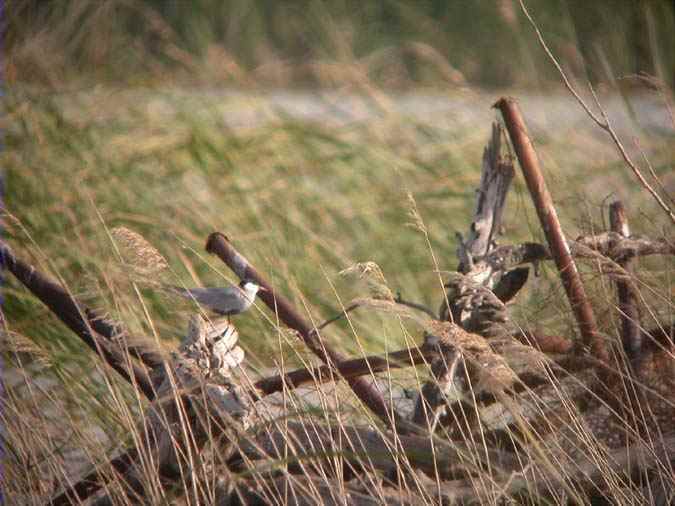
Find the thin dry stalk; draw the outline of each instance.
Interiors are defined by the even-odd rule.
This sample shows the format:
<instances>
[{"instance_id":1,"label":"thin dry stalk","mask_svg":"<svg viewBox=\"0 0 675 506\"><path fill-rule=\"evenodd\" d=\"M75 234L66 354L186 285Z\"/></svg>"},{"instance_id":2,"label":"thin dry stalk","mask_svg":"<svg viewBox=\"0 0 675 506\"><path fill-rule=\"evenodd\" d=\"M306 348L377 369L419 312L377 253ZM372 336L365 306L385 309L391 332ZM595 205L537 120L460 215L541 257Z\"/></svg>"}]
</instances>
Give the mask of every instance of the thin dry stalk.
<instances>
[{"instance_id":1,"label":"thin dry stalk","mask_svg":"<svg viewBox=\"0 0 675 506\"><path fill-rule=\"evenodd\" d=\"M566 87L588 115L600 128L608 133L624 161L637 178L641 185L650 193L657 203L666 213L674 224L675 222L675 214L657 192L648 183L635 163L633 162L612 126L606 113L602 107L593 88L589 82L589 88L602 117L602 119L593 113L583 99L574 88L560 65L546 43L540 30L527 9L523 0L519 0L522 11L535 31L540 44L551 61L561 76Z\"/></svg>"}]
</instances>

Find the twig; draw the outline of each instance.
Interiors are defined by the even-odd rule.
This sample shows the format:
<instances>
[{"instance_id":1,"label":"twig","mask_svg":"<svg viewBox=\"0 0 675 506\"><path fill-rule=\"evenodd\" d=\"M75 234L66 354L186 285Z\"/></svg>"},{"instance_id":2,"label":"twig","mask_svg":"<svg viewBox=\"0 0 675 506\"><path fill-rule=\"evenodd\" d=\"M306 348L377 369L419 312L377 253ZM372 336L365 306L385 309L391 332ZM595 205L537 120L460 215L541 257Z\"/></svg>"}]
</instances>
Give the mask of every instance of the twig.
<instances>
[{"instance_id":1,"label":"twig","mask_svg":"<svg viewBox=\"0 0 675 506\"><path fill-rule=\"evenodd\" d=\"M344 310L332 317L326 320L317 326L316 327L316 331L320 331L329 325L345 317L350 312L364 305L363 301L356 301L349 305ZM433 311L422 304L403 300L399 293L394 301L398 304L416 309L425 313L434 319L437 319L437 315L434 314Z\"/></svg>"},{"instance_id":2,"label":"twig","mask_svg":"<svg viewBox=\"0 0 675 506\"><path fill-rule=\"evenodd\" d=\"M624 161L639 180L640 184L651 194L661 208L666 212L673 223L675 223L675 215L668 205L660 196L649 184L643 176L638 168L629 156L612 126L606 113L602 107L591 84L589 83L590 90L596 104L602 116L602 119L593 113L571 84L559 63L548 47L538 27L528 11L523 0L519 0L521 8L537 35L538 40L549 58L560 74L566 87L589 116L598 126L609 134Z\"/></svg>"},{"instance_id":3,"label":"twig","mask_svg":"<svg viewBox=\"0 0 675 506\"><path fill-rule=\"evenodd\" d=\"M434 347L422 346L421 347L405 349L390 353L384 356L370 356L358 359L343 360L335 367L343 378L348 379L370 374L427 363L439 354ZM267 378L257 381L254 386L265 396L282 390L285 386L289 388L296 388L308 384L321 384L335 379L332 369L327 365L316 367L299 369L288 373Z\"/></svg>"},{"instance_id":4,"label":"twig","mask_svg":"<svg viewBox=\"0 0 675 506\"><path fill-rule=\"evenodd\" d=\"M591 347L591 352L600 360L608 364L609 357L605 344L598 332L593 312L560 225L553 202L540 169L537 157L528 135L524 121L514 99L501 98L494 106L501 111L517 155L545 235L558 270L569 301L576 318L584 343Z\"/></svg>"},{"instance_id":5,"label":"twig","mask_svg":"<svg viewBox=\"0 0 675 506\"><path fill-rule=\"evenodd\" d=\"M134 363L126 353L118 349L112 341L104 339L95 329L101 328L100 322L92 321L85 315L94 313L85 308L71 295L63 288L49 279L43 274L15 256L7 245L0 241L0 264L7 269L38 298L71 330L90 348L126 380L132 385L138 387L148 399L152 400L155 396L155 389L146 370Z\"/></svg>"},{"instance_id":6,"label":"twig","mask_svg":"<svg viewBox=\"0 0 675 506\"><path fill-rule=\"evenodd\" d=\"M315 328L320 331L332 323L339 320L344 317L350 312L364 305L360 302L354 302L348 306L341 312L334 316L326 320Z\"/></svg>"},{"instance_id":7,"label":"twig","mask_svg":"<svg viewBox=\"0 0 675 506\"><path fill-rule=\"evenodd\" d=\"M420 303L409 301L404 300L399 291L395 300L396 303L421 311L429 315L432 319L436 320L438 319L438 315L434 313L431 309Z\"/></svg>"},{"instance_id":8,"label":"twig","mask_svg":"<svg viewBox=\"0 0 675 506\"><path fill-rule=\"evenodd\" d=\"M675 223L675 215L668 205L646 180L637 165L633 162L612 126L608 117L605 111L602 107L592 85L589 82L589 88L596 104L598 107L604 119L606 127L605 129L613 140L618 150L625 162L637 178L640 183L653 197L659 205L668 215L673 223Z\"/></svg>"},{"instance_id":9,"label":"twig","mask_svg":"<svg viewBox=\"0 0 675 506\"><path fill-rule=\"evenodd\" d=\"M572 257L597 259L599 254L614 263L621 263L631 258L654 255L675 255L675 244L670 243L664 239L653 240L648 238L637 236L626 238L615 232L609 232L590 236L582 236L574 240L568 240ZM531 263L536 265L539 261L552 260L552 255L546 246L536 243L528 242L517 245L507 245L501 246L491 252L484 260L492 266L495 270L499 269L508 270L520 265Z\"/></svg>"},{"instance_id":10,"label":"twig","mask_svg":"<svg viewBox=\"0 0 675 506\"><path fill-rule=\"evenodd\" d=\"M623 346L631 364L635 365L641 353L642 343L640 328L640 317L637 304L637 297L629 284L620 279L616 281L618 305L622 327L622 338ZM630 236L630 230L626 217L624 207L621 201L615 201L610 206L610 225L612 232L620 235L625 238ZM633 274L633 262L630 257L618 262L629 274Z\"/></svg>"},{"instance_id":11,"label":"twig","mask_svg":"<svg viewBox=\"0 0 675 506\"><path fill-rule=\"evenodd\" d=\"M562 78L565 86L592 120L603 130L607 130L607 125L597 116L592 112L585 102L577 92L568 79L565 73L555 57L550 50L544 39L542 34L526 7L523 0L519 0L521 8L526 17L534 30L541 45L554 66L555 66Z\"/></svg>"},{"instance_id":12,"label":"twig","mask_svg":"<svg viewBox=\"0 0 675 506\"><path fill-rule=\"evenodd\" d=\"M337 364L347 359L343 354L334 350L321 340L317 331L305 321L285 297L277 293L254 267L235 249L224 235L216 232L210 235L206 244L206 251L217 255L223 262L227 264L240 279L251 279L266 290L261 293L259 297L289 327L297 331L311 351L325 363L335 369ZM364 378L347 379L350 386L359 399L375 413L390 428L394 423L403 422L395 411L390 411L380 393Z\"/></svg>"}]
</instances>

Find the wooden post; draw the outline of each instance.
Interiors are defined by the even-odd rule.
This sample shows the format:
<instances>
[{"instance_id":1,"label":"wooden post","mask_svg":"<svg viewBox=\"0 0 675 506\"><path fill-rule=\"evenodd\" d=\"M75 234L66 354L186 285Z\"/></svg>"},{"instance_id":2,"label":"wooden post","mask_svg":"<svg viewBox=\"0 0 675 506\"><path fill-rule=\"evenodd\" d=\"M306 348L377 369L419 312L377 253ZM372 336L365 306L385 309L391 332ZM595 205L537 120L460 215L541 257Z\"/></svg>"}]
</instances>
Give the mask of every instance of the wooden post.
<instances>
[{"instance_id":1,"label":"wooden post","mask_svg":"<svg viewBox=\"0 0 675 506\"><path fill-rule=\"evenodd\" d=\"M639 327L640 317L637 304L637 298L630 284L623 280L616 280L617 294L622 330L622 337L623 347L632 366L636 366L641 352L642 344L642 337ZM630 229L626 218L624 206L621 201L616 201L611 204L609 213L611 230L625 238L630 237ZM629 257L619 263L626 271L632 274L633 270L633 258Z\"/></svg>"}]
</instances>

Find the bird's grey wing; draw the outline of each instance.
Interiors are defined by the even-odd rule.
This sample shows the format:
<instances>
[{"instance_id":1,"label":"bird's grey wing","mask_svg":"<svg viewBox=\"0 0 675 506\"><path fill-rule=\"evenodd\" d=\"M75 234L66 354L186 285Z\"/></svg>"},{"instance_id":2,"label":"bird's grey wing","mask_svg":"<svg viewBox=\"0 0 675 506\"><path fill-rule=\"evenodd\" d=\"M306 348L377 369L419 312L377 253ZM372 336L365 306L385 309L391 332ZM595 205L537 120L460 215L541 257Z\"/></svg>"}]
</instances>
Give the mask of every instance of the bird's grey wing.
<instances>
[{"instance_id":1,"label":"bird's grey wing","mask_svg":"<svg viewBox=\"0 0 675 506\"><path fill-rule=\"evenodd\" d=\"M193 288L187 289L174 286L170 286L171 291L187 299L193 300L200 304L210 308L220 313L227 314L229 308L232 308L236 303L236 295L229 290L222 288Z\"/></svg>"}]
</instances>

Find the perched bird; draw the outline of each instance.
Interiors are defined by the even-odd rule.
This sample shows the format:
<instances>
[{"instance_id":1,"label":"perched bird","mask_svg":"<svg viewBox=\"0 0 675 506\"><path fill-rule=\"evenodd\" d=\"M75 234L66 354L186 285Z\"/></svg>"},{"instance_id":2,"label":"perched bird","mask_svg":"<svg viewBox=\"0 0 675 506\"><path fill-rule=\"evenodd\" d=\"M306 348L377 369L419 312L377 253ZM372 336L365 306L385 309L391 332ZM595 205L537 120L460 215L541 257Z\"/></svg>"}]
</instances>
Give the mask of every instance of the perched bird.
<instances>
[{"instance_id":1,"label":"perched bird","mask_svg":"<svg viewBox=\"0 0 675 506\"><path fill-rule=\"evenodd\" d=\"M258 292L268 290L249 280L242 280L239 286L202 288L194 288L186 289L170 285L169 290L183 297L193 300L202 305L221 315L229 316L241 313L249 309L253 303Z\"/></svg>"}]
</instances>

